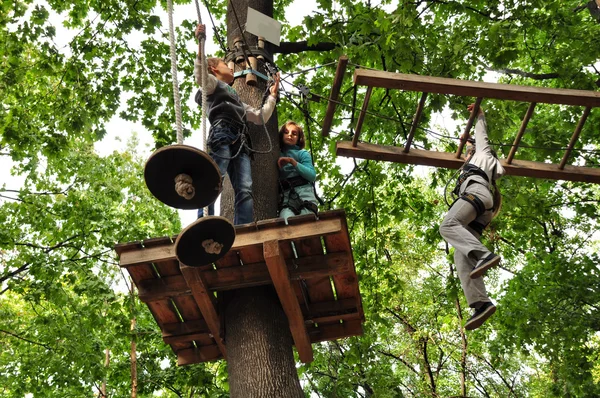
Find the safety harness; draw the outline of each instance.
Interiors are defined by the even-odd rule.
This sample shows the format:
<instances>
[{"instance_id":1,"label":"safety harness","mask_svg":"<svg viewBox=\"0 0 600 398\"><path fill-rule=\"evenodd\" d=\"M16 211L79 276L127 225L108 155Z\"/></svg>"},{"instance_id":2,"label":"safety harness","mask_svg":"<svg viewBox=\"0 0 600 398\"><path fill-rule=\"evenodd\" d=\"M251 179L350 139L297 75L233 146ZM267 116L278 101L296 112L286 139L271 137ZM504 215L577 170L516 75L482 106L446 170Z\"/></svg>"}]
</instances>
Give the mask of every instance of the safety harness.
<instances>
[{"instance_id":1,"label":"safety harness","mask_svg":"<svg viewBox=\"0 0 600 398\"><path fill-rule=\"evenodd\" d=\"M472 182L482 184L489 188L489 179L487 175L483 170L476 166L471 164L466 164L463 169L463 171L458 178L454 189L452 192L454 195L459 196L452 204L451 207L459 200L461 199L466 201L473 206L476 211L477 218L484 214L487 211L493 211L494 207L487 209L481 199L474 195L469 193L465 193L460 196L460 187L469 178L473 176L481 176L488 184L483 184L482 182L475 180ZM467 225L481 235L487 226L487 225L474 221Z\"/></svg>"},{"instance_id":2,"label":"safety harness","mask_svg":"<svg viewBox=\"0 0 600 398\"><path fill-rule=\"evenodd\" d=\"M281 211L285 208L292 210L295 215L299 215L304 207L305 208L317 215L318 211L318 208L316 204L309 201L302 200L294 188L305 185L310 184L310 182L301 176L297 176L282 180L279 180L280 190L279 210ZM289 190L288 200L285 204L284 202L285 197L284 192Z\"/></svg>"}]
</instances>

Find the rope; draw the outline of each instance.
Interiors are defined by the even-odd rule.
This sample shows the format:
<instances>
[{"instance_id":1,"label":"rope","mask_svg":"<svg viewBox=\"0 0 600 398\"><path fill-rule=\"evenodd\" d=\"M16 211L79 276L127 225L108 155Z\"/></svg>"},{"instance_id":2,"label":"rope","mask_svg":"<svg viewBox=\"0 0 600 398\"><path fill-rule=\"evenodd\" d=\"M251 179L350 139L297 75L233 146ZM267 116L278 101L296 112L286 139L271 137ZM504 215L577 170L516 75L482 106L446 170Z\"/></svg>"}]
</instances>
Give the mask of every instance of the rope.
<instances>
[{"instance_id":1,"label":"rope","mask_svg":"<svg viewBox=\"0 0 600 398\"><path fill-rule=\"evenodd\" d=\"M168 10L169 32L171 66L173 89L173 93L175 110L177 134L177 144L182 145L183 141L182 114L180 93L177 78L177 68L176 45L174 32L173 13L173 5L172 0L167 1ZM175 191L182 197L188 200L192 199L195 194L195 189L193 186L193 180L189 175L181 173L175 177Z\"/></svg>"},{"instance_id":2,"label":"rope","mask_svg":"<svg viewBox=\"0 0 600 398\"><path fill-rule=\"evenodd\" d=\"M207 96L205 88L208 78L207 73L208 67L205 54L205 46L206 34L203 34L198 37L199 45L199 50L201 69L201 102L202 116L201 120L202 132L202 148L206 153L207 149L207 112L206 114L207 106ZM199 2L195 0L195 5L199 24L202 24L202 20ZM208 206L203 207L203 213L205 217L209 215ZM218 252L213 254L219 254Z\"/></svg>"},{"instance_id":3,"label":"rope","mask_svg":"<svg viewBox=\"0 0 600 398\"><path fill-rule=\"evenodd\" d=\"M181 109L181 100L179 91L179 87L177 79L177 60L175 48L176 47L173 23L173 5L172 0L167 0L168 10L169 32L171 67L173 88L173 92L175 111L177 131L177 144L183 144L182 112Z\"/></svg>"},{"instance_id":4,"label":"rope","mask_svg":"<svg viewBox=\"0 0 600 398\"><path fill-rule=\"evenodd\" d=\"M203 144L203 148L206 152L207 148L207 135L206 122L207 116L206 112L207 106L207 96L205 88L205 85L207 81L207 65L205 53L205 46L206 34L198 36L199 44L199 51L201 66L201 81L202 105L201 103L202 111L202 119L201 123L202 127ZM198 23L202 25L202 20L201 16L200 7L198 0L195 0L195 4L198 18Z\"/></svg>"},{"instance_id":5,"label":"rope","mask_svg":"<svg viewBox=\"0 0 600 398\"><path fill-rule=\"evenodd\" d=\"M193 180L189 175L185 174L178 174L175 179L175 189L178 194L188 200L192 199L195 194L195 189L193 185Z\"/></svg>"}]
</instances>

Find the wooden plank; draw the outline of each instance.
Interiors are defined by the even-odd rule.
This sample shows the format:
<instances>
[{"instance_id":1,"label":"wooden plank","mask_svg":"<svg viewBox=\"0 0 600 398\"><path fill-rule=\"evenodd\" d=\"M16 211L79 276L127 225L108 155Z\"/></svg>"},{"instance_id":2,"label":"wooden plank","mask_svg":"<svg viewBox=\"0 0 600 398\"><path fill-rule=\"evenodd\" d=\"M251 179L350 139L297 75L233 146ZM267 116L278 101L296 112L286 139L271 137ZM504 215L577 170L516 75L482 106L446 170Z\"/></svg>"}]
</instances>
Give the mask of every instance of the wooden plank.
<instances>
[{"instance_id":1,"label":"wooden plank","mask_svg":"<svg viewBox=\"0 0 600 398\"><path fill-rule=\"evenodd\" d=\"M583 90L561 89L493 83L427 76L414 75L362 69L356 69L353 78L355 84L371 87L380 87L390 89L398 89L412 91L475 97L479 97L526 102L530 102L584 106L589 107L600 107L600 92Z\"/></svg>"},{"instance_id":2,"label":"wooden plank","mask_svg":"<svg viewBox=\"0 0 600 398\"><path fill-rule=\"evenodd\" d=\"M524 135L527 125L533 114L536 104L535 102L529 104L529 106L525 116L522 122L518 133L514 141L508 156L506 160L507 164L511 164L513 160L523 135Z\"/></svg>"},{"instance_id":3,"label":"wooden plank","mask_svg":"<svg viewBox=\"0 0 600 398\"><path fill-rule=\"evenodd\" d=\"M583 114L580 119L572 136L569 144L561 161L559 165L559 169L563 170L573 149L575 144L578 139L584 124L591 111L591 107L586 107Z\"/></svg>"},{"instance_id":4,"label":"wooden plank","mask_svg":"<svg viewBox=\"0 0 600 398\"><path fill-rule=\"evenodd\" d=\"M428 93L422 93L413 121L404 149L404 153L409 153L415 133L421 118L422 113Z\"/></svg>"},{"instance_id":5,"label":"wooden plank","mask_svg":"<svg viewBox=\"0 0 600 398\"><path fill-rule=\"evenodd\" d=\"M456 152L455 156L458 160L461 156L466 143L469 138L471 129L479 111L480 106L483 99L482 97L478 97L475 102L474 107L470 115L466 126L462 136L461 137L458 148Z\"/></svg>"},{"instance_id":6,"label":"wooden plank","mask_svg":"<svg viewBox=\"0 0 600 398\"><path fill-rule=\"evenodd\" d=\"M333 301L310 304L308 308L305 306L301 306L302 308L306 324L323 323L339 323L339 320L346 319L362 319L358 309L356 306L356 300L352 298Z\"/></svg>"},{"instance_id":7,"label":"wooden plank","mask_svg":"<svg viewBox=\"0 0 600 398\"><path fill-rule=\"evenodd\" d=\"M352 143L355 147L358 142L359 138L366 115L368 109L368 105L372 92L372 86L368 86L366 92L361 111L358 119Z\"/></svg>"},{"instance_id":8,"label":"wooden plank","mask_svg":"<svg viewBox=\"0 0 600 398\"><path fill-rule=\"evenodd\" d=\"M450 153L412 149L407 155L398 147L361 143L357 147L353 147L351 142L338 142L336 155L376 160L390 161L394 162L457 169L463 165L464 161L456 158ZM503 159L500 160L508 175L559 180L563 180L593 183L600 183L600 169L596 168L572 166L567 165L561 170L558 164L551 164L521 160L516 160L509 164Z\"/></svg>"},{"instance_id":9,"label":"wooden plank","mask_svg":"<svg viewBox=\"0 0 600 398\"><path fill-rule=\"evenodd\" d=\"M266 285L272 283L266 264L262 262L242 266L230 267L214 270L200 271L206 287L210 291L219 291L232 290L256 286ZM296 281L307 279L322 278L332 275L345 274L352 270L347 253L346 252L304 257L299 259L286 259L286 263L291 280ZM142 281L139 287L139 297L142 302L146 302L170 299L182 299L192 295L191 289L182 274L171 277ZM192 314L182 313L185 320L187 315L192 319L198 318Z\"/></svg>"},{"instance_id":10,"label":"wooden plank","mask_svg":"<svg viewBox=\"0 0 600 398\"><path fill-rule=\"evenodd\" d=\"M192 292L192 294L197 304L200 309L212 335L224 358L227 357L225 346L220 335L220 321L217 312L215 308L214 297L208 290L201 275L200 270L193 267L182 265L181 270Z\"/></svg>"},{"instance_id":11,"label":"wooden plank","mask_svg":"<svg viewBox=\"0 0 600 398\"><path fill-rule=\"evenodd\" d=\"M229 252L215 263L216 268L224 268L238 266L241 264L240 261L237 251L230 250Z\"/></svg>"},{"instance_id":12,"label":"wooden plank","mask_svg":"<svg viewBox=\"0 0 600 398\"><path fill-rule=\"evenodd\" d=\"M162 328L162 335L164 343L171 344L195 341L201 345L209 345L214 344L214 340L209 336L210 332L204 320L196 320L181 323L165 324Z\"/></svg>"},{"instance_id":13,"label":"wooden plank","mask_svg":"<svg viewBox=\"0 0 600 398\"><path fill-rule=\"evenodd\" d=\"M181 350L177 352L177 356L178 360L177 364L181 366L203 362L215 361L222 358L222 356L218 346L216 345L211 345L207 346L202 346L198 348L193 348Z\"/></svg>"},{"instance_id":14,"label":"wooden plank","mask_svg":"<svg viewBox=\"0 0 600 398\"><path fill-rule=\"evenodd\" d=\"M176 323L181 321L171 301L169 300L161 300L157 301L148 302L147 305L155 320L158 326L162 329L163 325L171 323ZM171 348L176 352L178 350L188 348L194 346L189 342L179 342L171 344Z\"/></svg>"},{"instance_id":15,"label":"wooden plank","mask_svg":"<svg viewBox=\"0 0 600 398\"><path fill-rule=\"evenodd\" d=\"M288 270L277 240L264 242L264 256L269 272L282 306L287 316L291 332L300 360L304 363L312 362L313 358L313 353L312 348L308 334L304 324L304 318L289 278Z\"/></svg>"},{"instance_id":16,"label":"wooden plank","mask_svg":"<svg viewBox=\"0 0 600 398\"><path fill-rule=\"evenodd\" d=\"M141 301L146 303L152 301L164 300L182 295L191 295L191 290L182 274L168 277L160 278L149 280L141 281L138 286L138 295Z\"/></svg>"},{"instance_id":17,"label":"wooden plank","mask_svg":"<svg viewBox=\"0 0 600 398\"><path fill-rule=\"evenodd\" d=\"M306 284L308 291L308 295L311 303L328 301L332 301L335 299L329 276L325 276L321 278L306 279ZM323 255L323 250L320 238L317 236L294 241L297 253L299 257L297 261L304 257L318 256Z\"/></svg>"},{"instance_id":18,"label":"wooden plank","mask_svg":"<svg viewBox=\"0 0 600 398\"><path fill-rule=\"evenodd\" d=\"M329 133L333 119L341 87L343 80L344 74L346 70L349 58L345 55L339 56L339 58L328 103L326 113L322 125L322 136L327 137Z\"/></svg>"},{"instance_id":19,"label":"wooden plank","mask_svg":"<svg viewBox=\"0 0 600 398\"><path fill-rule=\"evenodd\" d=\"M310 334L311 342L329 341L352 336L359 336L364 334L361 320L352 320L350 321L344 321L340 323L335 323L323 325L319 325L318 327L311 330Z\"/></svg>"},{"instance_id":20,"label":"wooden plank","mask_svg":"<svg viewBox=\"0 0 600 398\"><path fill-rule=\"evenodd\" d=\"M329 218L309 221L298 225L278 226L273 227L266 224L263 229L244 228L240 230L236 230L236 238L232 247L231 251L239 250L244 247L261 244L266 241L273 240L292 240L317 235L323 235L340 232L341 226L340 218ZM120 267L129 267L136 264L165 261L176 259L174 244L170 245L123 252L120 258Z\"/></svg>"},{"instance_id":21,"label":"wooden plank","mask_svg":"<svg viewBox=\"0 0 600 398\"><path fill-rule=\"evenodd\" d=\"M206 323L206 321L199 319L185 322L167 323L162 326L162 337L171 337L190 334L193 333L208 333L210 332Z\"/></svg>"},{"instance_id":22,"label":"wooden plank","mask_svg":"<svg viewBox=\"0 0 600 398\"><path fill-rule=\"evenodd\" d=\"M147 263L142 263L140 264L134 265L127 268L129 274L136 285L139 289L139 283L145 280L156 279L158 276L155 271L151 264Z\"/></svg>"},{"instance_id":23,"label":"wooden plank","mask_svg":"<svg viewBox=\"0 0 600 398\"><path fill-rule=\"evenodd\" d=\"M338 300L349 299L353 299L358 310L361 318L364 319L364 315L358 282L358 277L356 273L347 225L345 219L342 219L343 227L341 233L329 235L324 237L325 246L328 254L338 253L342 253L347 256L349 264L349 272L342 274L334 275L333 280L336 291L336 296Z\"/></svg>"}]
</instances>

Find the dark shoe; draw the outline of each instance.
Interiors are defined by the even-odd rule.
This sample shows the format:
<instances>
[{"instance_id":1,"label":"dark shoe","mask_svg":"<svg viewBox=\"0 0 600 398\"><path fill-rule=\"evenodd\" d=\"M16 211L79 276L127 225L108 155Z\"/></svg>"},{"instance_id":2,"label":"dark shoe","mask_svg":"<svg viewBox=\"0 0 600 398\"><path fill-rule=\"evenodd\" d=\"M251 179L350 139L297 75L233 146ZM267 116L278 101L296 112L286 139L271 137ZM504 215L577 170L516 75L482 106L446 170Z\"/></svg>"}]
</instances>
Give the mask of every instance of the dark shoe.
<instances>
[{"instance_id":1,"label":"dark shoe","mask_svg":"<svg viewBox=\"0 0 600 398\"><path fill-rule=\"evenodd\" d=\"M465 327L466 330L474 330L478 328L491 316L495 313L496 309L493 303L489 302L485 302L480 308L476 309L472 317L466 322Z\"/></svg>"},{"instance_id":2,"label":"dark shoe","mask_svg":"<svg viewBox=\"0 0 600 398\"><path fill-rule=\"evenodd\" d=\"M493 253L490 253L489 255L482 259L478 261L475 268L471 271L470 275L469 275L471 279L475 279L480 277L484 275L487 271L489 269L499 264L501 260L500 256Z\"/></svg>"}]
</instances>

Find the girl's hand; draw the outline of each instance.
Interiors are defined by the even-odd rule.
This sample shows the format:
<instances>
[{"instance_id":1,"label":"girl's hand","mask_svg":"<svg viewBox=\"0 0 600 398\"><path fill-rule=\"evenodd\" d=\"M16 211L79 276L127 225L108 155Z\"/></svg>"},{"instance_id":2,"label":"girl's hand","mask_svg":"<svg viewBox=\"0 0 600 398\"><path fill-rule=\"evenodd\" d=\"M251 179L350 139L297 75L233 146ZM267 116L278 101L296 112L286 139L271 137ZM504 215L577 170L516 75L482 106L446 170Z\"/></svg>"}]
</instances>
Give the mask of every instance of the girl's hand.
<instances>
[{"instance_id":1,"label":"girl's hand","mask_svg":"<svg viewBox=\"0 0 600 398\"><path fill-rule=\"evenodd\" d=\"M297 165L297 161L294 159L290 157L280 157L277 162L278 166L280 169L284 167L285 165L289 163L293 165L292 166L296 167Z\"/></svg>"}]
</instances>

